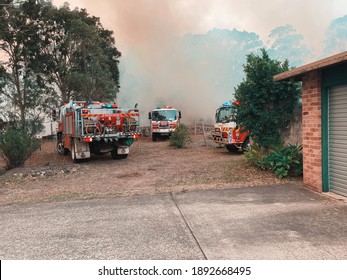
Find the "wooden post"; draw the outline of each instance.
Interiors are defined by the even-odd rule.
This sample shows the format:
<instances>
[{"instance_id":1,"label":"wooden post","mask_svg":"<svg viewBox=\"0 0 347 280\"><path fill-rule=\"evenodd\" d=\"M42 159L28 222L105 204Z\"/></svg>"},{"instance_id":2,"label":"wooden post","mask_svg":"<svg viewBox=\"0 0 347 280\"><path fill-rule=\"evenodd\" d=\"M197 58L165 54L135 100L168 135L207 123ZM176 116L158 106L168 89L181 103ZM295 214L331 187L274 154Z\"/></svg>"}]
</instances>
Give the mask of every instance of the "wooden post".
<instances>
[{"instance_id":1,"label":"wooden post","mask_svg":"<svg viewBox=\"0 0 347 280\"><path fill-rule=\"evenodd\" d=\"M207 145L205 132L204 121L202 121L203 136L204 138L205 148Z\"/></svg>"},{"instance_id":2,"label":"wooden post","mask_svg":"<svg viewBox=\"0 0 347 280\"><path fill-rule=\"evenodd\" d=\"M196 129L196 119L194 119L194 134L195 136L197 132Z\"/></svg>"}]
</instances>

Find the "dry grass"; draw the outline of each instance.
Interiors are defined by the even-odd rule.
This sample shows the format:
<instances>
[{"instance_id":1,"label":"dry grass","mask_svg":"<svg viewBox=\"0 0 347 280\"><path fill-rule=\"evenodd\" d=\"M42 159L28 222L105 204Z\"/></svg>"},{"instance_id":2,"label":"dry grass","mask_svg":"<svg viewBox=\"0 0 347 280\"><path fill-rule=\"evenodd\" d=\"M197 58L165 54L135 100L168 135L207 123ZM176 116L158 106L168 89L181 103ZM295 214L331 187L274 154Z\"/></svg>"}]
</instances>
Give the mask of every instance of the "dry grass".
<instances>
[{"instance_id":1,"label":"dry grass","mask_svg":"<svg viewBox=\"0 0 347 280\"><path fill-rule=\"evenodd\" d=\"M259 170L249 165L243 155L230 153L224 148L218 148L208 140L206 145L202 135L192 135L193 142L190 148L184 149L177 149L170 146L168 141L153 142L148 138L143 138L133 144L128 158L124 160L112 160L109 154L99 157L93 157L88 161L77 164L73 164L69 156L60 156L55 152L55 142L47 142L43 143L41 150L37 151L26 163L25 167L8 171L0 177L0 205L19 203L29 203L112 197L186 191L197 189L211 189L288 183L288 179L284 180L277 179L273 174ZM301 182L301 179L292 179L291 182Z\"/></svg>"}]
</instances>

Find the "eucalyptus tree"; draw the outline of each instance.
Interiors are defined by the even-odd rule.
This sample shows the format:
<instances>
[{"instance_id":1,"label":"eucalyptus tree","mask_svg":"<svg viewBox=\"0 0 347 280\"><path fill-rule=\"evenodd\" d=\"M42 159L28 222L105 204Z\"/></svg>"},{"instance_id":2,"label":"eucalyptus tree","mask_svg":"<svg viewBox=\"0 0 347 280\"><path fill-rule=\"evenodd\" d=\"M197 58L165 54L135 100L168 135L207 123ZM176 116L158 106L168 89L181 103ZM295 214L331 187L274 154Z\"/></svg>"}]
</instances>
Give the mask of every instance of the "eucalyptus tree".
<instances>
[{"instance_id":1,"label":"eucalyptus tree","mask_svg":"<svg viewBox=\"0 0 347 280\"><path fill-rule=\"evenodd\" d=\"M44 24L41 19L45 7L35 1L18 2L9 0L1 1L0 11L0 96L4 106L6 106L7 110L2 109L3 118L14 123L23 128L31 129L34 134L40 125L41 112L45 111L50 101L54 100L54 91L46 81L43 74L35 71L40 68L39 66L42 61L40 50L45 43L43 39L42 29Z\"/></svg>"},{"instance_id":2,"label":"eucalyptus tree","mask_svg":"<svg viewBox=\"0 0 347 280\"><path fill-rule=\"evenodd\" d=\"M88 15L87 11L83 9L70 10L69 6L66 3L63 7L51 9L45 16L46 28L45 35L46 33L48 43L41 52L46 55L44 71L50 81L56 85L60 93L61 101L67 101L71 99L99 100L114 99L119 91L119 74L118 65L121 54L115 46L115 40L113 36L113 32L103 28L99 18Z\"/></svg>"},{"instance_id":3,"label":"eucalyptus tree","mask_svg":"<svg viewBox=\"0 0 347 280\"><path fill-rule=\"evenodd\" d=\"M344 16L339 18L334 19L330 24L326 30L325 35L325 39L324 41L325 45L322 56L325 57L333 55L342 52L346 51L347 47L347 15Z\"/></svg>"},{"instance_id":4,"label":"eucalyptus tree","mask_svg":"<svg viewBox=\"0 0 347 280\"><path fill-rule=\"evenodd\" d=\"M112 32L103 28L99 18L91 16L83 9L70 10L68 3L58 9L50 1L36 0L17 1L11 0L0 0L0 98L11 110L6 113L8 119L20 119L22 126L30 120L39 120L40 113L55 107L57 102L69 101L71 99L97 100L114 99L119 91L119 79L118 60L121 54L115 46L115 40Z\"/></svg>"},{"instance_id":5,"label":"eucalyptus tree","mask_svg":"<svg viewBox=\"0 0 347 280\"><path fill-rule=\"evenodd\" d=\"M267 43L270 45L268 51L269 56L273 59L282 61L287 60L291 61L292 66L300 66L313 57L313 54L309 47L304 43L304 37L295 30L293 26L289 25L285 25L283 26L279 26L272 30L268 37L269 39Z\"/></svg>"}]
</instances>

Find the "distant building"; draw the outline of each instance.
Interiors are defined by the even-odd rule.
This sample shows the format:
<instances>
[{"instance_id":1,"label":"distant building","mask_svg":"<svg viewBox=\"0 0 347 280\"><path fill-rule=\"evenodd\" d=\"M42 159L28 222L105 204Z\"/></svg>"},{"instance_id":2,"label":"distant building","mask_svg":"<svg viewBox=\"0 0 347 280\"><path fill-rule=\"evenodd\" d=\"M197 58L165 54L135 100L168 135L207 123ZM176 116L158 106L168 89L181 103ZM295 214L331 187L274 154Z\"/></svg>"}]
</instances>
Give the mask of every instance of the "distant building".
<instances>
[{"instance_id":1,"label":"distant building","mask_svg":"<svg viewBox=\"0 0 347 280\"><path fill-rule=\"evenodd\" d=\"M57 134L58 123L57 121L53 121L47 118L45 118L42 124L43 124L44 129L43 127L42 133L41 131L37 136L40 138L55 135Z\"/></svg>"}]
</instances>

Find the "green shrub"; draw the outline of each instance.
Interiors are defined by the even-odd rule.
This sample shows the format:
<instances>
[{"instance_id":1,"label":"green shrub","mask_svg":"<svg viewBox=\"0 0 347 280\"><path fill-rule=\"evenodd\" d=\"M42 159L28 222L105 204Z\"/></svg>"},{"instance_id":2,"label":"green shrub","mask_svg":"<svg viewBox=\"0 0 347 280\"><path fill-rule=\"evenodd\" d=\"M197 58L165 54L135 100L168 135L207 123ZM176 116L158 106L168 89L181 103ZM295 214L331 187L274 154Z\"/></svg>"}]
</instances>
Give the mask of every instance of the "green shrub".
<instances>
[{"instance_id":1,"label":"green shrub","mask_svg":"<svg viewBox=\"0 0 347 280\"><path fill-rule=\"evenodd\" d=\"M0 150L6 162L6 168L9 169L23 165L26 159L28 159L31 154L40 147L40 141L34 137L30 137L25 130L10 128L0 133Z\"/></svg>"},{"instance_id":2,"label":"green shrub","mask_svg":"<svg viewBox=\"0 0 347 280\"><path fill-rule=\"evenodd\" d=\"M192 141L192 140L189 134L189 130L184 124L180 124L172 134L171 133L170 140L170 145L179 148L184 148L188 146L189 146Z\"/></svg>"},{"instance_id":3,"label":"green shrub","mask_svg":"<svg viewBox=\"0 0 347 280\"><path fill-rule=\"evenodd\" d=\"M258 145L253 143L247 151L245 155L248 160L253 164L263 169L271 170L277 176L281 179L288 176L298 176L302 175L303 171L302 150L302 145L287 145L289 146L280 145L277 147L272 148L267 152L262 148Z\"/></svg>"},{"instance_id":4,"label":"green shrub","mask_svg":"<svg viewBox=\"0 0 347 280\"><path fill-rule=\"evenodd\" d=\"M267 150L262 147L258 144L254 142L253 143L249 145L245 152L245 156L249 162L250 161L253 165L255 165L261 168L261 169L265 169L264 158L267 154Z\"/></svg>"},{"instance_id":5,"label":"green shrub","mask_svg":"<svg viewBox=\"0 0 347 280\"><path fill-rule=\"evenodd\" d=\"M302 174L302 155L301 151L303 146L288 145L290 146L281 146L273 149L269 155L264 158L265 161L269 169L273 171L279 178L283 178L289 175L293 176ZM300 171L301 168L301 173Z\"/></svg>"}]
</instances>

